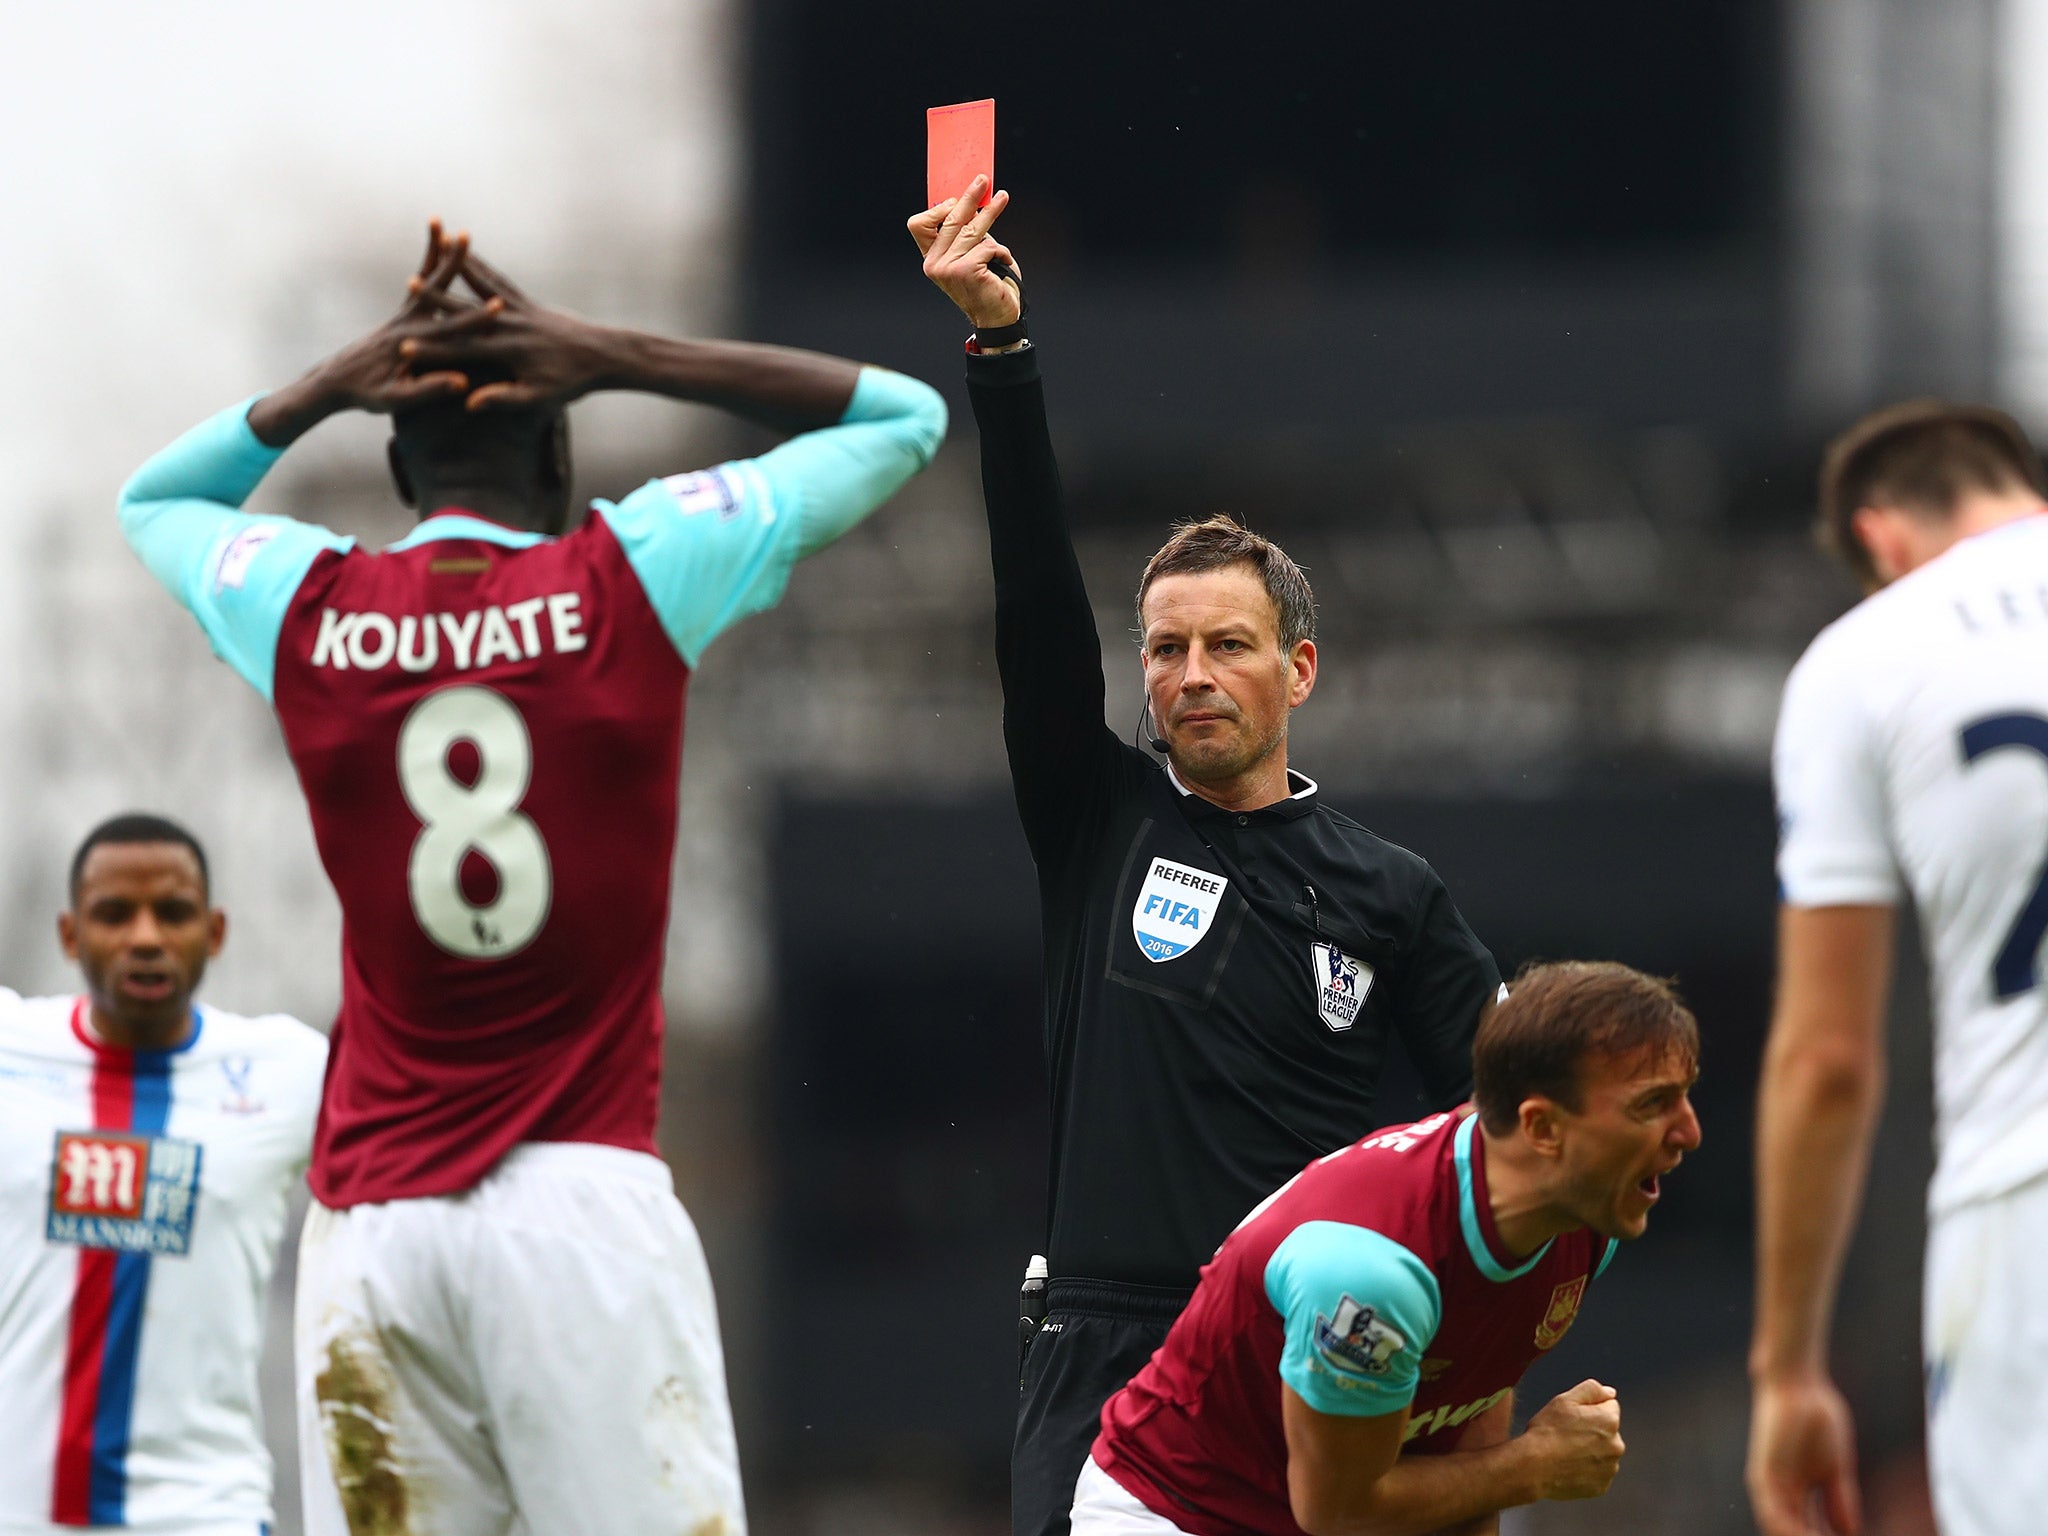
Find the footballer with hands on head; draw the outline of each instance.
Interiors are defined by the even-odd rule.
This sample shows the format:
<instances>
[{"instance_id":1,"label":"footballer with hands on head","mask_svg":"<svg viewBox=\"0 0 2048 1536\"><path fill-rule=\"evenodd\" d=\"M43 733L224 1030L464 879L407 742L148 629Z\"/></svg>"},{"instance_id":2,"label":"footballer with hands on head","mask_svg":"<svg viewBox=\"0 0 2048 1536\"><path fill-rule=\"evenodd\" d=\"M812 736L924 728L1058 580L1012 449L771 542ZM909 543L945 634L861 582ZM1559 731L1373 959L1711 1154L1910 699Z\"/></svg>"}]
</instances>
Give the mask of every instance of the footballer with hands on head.
<instances>
[{"instance_id":1,"label":"footballer with hands on head","mask_svg":"<svg viewBox=\"0 0 2048 1536\"><path fill-rule=\"evenodd\" d=\"M203 422L140 468L122 493L121 527L143 562L196 618L221 657L274 705L344 917L342 996L309 1177L315 1198L300 1251L297 1345L307 1530L320 1536L379 1529L394 1508L424 1511L437 1536L493 1536L509 1528L631 1536L746 1528L711 1276L654 1142L663 1024L662 993L686 685L706 646L781 598L793 566L850 530L931 460L946 424L937 392L901 374L807 351L634 332L545 307L436 227L401 314L282 387ZM760 456L648 481L571 525L567 407L603 389L713 405L795 434ZM388 549L369 551L313 522L240 510L284 449L328 415L351 410L391 415L390 469L419 526Z\"/></svg>"}]
</instances>

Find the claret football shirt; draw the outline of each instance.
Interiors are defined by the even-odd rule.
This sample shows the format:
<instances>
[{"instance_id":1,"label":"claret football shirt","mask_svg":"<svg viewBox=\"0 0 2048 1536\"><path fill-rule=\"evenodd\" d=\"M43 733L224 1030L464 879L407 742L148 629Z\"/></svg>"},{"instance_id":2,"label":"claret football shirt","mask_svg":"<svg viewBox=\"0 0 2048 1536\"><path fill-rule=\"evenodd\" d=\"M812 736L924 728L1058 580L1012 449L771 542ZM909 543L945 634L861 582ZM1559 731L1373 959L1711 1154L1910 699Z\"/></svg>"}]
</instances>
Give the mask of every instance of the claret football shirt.
<instances>
[{"instance_id":1,"label":"claret football shirt","mask_svg":"<svg viewBox=\"0 0 2048 1536\"><path fill-rule=\"evenodd\" d=\"M778 601L795 562L844 532L928 462L945 430L937 392L901 375L864 368L841 424L801 435L759 457L649 483L617 503L599 501L575 531L548 539L447 508L380 553L307 523L237 510L281 453L259 442L241 405L202 424L142 467L122 493L122 527L146 565L197 618L217 653L273 704L310 809L318 851L343 910L342 995L310 1179L329 1207L467 1190L520 1141L588 1141L653 1152L662 1018L660 983L676 822L685 682L704 649L733 623Z\"/></svg>"},{"instance_id":2,"label":"claret football shirt","mask_svg":"<svg viewBox=\"0 0 2048 1536\"><path fill-rule=\"evenodd\" d=\"M1298 1536L1287 1493L1282 1382L1319 1413L1364 1417L1410 1410L1404 1454L1454 1450L1460 1428L1502 1401L1534 1360L1561 1341L1616 1245L1583 1227L1559 1236L1524 1258L1508 1255L1493 1224L1477 1120L1467 1109L1380 1131L1311 1165L1250 1214L1206 1266L1194 1297L1151 1362L1106 1406L1092 1458L1140 1501L1193 1536Z\"/></svg>"}]
</instances>

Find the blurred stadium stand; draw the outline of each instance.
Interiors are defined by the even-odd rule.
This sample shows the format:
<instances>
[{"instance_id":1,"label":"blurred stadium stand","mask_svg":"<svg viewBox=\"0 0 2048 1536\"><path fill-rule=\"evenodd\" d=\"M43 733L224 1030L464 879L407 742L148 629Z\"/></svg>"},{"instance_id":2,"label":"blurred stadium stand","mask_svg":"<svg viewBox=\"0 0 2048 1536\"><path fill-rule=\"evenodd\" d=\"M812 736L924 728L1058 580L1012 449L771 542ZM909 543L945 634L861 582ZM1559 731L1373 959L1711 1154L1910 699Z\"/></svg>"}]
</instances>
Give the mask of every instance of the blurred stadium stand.
<instances>
[{"instance_id":1,"label":"blurred stadium stand","mask_svg":"<svg viewBox=\"0 0 2048 1536\"><path fill-rule=\"evenodd\" d=\"M1511 1516L1508 1533L1744 1533L1750 1102L1772 963L1768 743L1786 668L1853 593L1806 537L1814 456L1825 434L1868 403L1930 389L2048 410L2048 256L2010 84L2048 63L2045 0L1741 0L1385 8L1316 3L1253 19L1240 8L1050 3L981 13L935 34L928 7L797 0L620 0L610 26L565 35L523 10L492 30L523 64L491 120L528 124L520 157L472 145L436 173L489 185L510 269L590 313L848 351L933 379L956 403L954 438L931 473L842 545L800 570L783 605L713 648L692 688L671 963L665 1145L713 1256L758 1536L961 1536L1005 1530L1012 1290L1041 1227L1044 1121L1031 872L1007 811L976 454L955 364L963 326L919 277L900 223L921 197L922 107L992 93L1053 414L1120 730L1137 714L1129 589L1170 519L1226 507L1282 540L1308 567L1321 603L1323 671L1293 749L1335 804L1430 857L1501 959L1599 953L1678 974L1706 1026L1705 1146L1529 1396L1599 1373L1623 1387L1631 1457L1608 1500ZM71 839L119 802L191 808L244 926L217 978L226 1005L331 1007L335 920L274 729L113 541L111 489L144 451L260 374L279 378L382 304L424 196L394 150L359 149L365 169L297 212L252 345L215 355L170 396L106 345L117 429L91 437L94 472L18 512L24 540L0 577L0 644L35 649L1 688L0 771L16 789L0 840L0 981L63 986L46 918ZM1917 1267L1929 1117L1922 984L1910 959L1898 993L1892 1103L1838 1329L1883 1536L1920 1533ZM593 408L579 415L580 473L592 494L758 444L709 420ZM274 499L378 542L406 526L374 468L374 431L324 430ZM335 224L371 207L403 234L328 252ZM280 1357L266 1378L281 1449L290 1441Z\"/></svg>"}]
</instances>

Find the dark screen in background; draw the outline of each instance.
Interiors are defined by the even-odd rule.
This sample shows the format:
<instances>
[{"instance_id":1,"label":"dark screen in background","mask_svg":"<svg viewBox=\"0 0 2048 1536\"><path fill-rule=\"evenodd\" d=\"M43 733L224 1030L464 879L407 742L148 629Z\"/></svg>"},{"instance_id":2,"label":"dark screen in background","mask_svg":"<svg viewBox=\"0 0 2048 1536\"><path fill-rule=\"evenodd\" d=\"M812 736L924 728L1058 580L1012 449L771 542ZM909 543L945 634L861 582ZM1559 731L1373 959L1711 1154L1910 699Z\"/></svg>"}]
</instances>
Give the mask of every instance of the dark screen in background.
<instances>
[{"instance_id":1,"label":"dark screen in background","mask_svg":"<svg viewBox=\"0 0 2048 1536\"><path fill-rule=\"evenodd\" d=\"M1777 5L1768 0L1581 0L1550 7L1509 0L1422 4L1172 4L1063 0L941 9L923 0L759 0L752 12L755 261L768 266L898 255L902 219L922 201L924 107L990 95L998 99L998 179L1028 204L1034 236L1050 225L1073 265L1150 256L1194 262L1255 245L1298 240L1342 259L1589 254L1650 246L1712 248L1757 237L1768 220Z\"/></svg>"}]
</instances>

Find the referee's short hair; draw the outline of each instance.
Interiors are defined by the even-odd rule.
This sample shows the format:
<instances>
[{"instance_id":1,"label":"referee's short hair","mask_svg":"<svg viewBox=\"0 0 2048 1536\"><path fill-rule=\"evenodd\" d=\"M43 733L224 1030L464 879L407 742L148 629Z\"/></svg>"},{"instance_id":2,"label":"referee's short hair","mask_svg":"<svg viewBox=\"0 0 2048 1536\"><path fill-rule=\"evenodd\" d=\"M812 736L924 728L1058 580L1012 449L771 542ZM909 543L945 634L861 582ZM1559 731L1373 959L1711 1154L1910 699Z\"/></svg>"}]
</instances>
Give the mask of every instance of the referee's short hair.
<instances>
[{"instance_id":1,"label":"referee's short hair","mask_svg":"<svg viewBox=\"0 0 2048 1536\"><path fill-rule=\"evenodd\" d=\"M1144 630L1143 603L1151 585L1161 576L1207 572L1241 564L1251 567L1261 580L1277 612L1280 649L1290 651L1299 641L1315 639L1316 612L1312 591L1302 568L1274 542L1249 530L1225 512L1188 520L1175 524L1167 541L1148 561L1135 595L1141 644Z\"/></svg>"},{"instance_id":2,"label":"referee's short hair","mask_svg":"<svg viewBox=\"0 0 2048 1536\"><path fill-rule=\"evenodd\" d=\"M2048 483L2039 454L2015 420L2001 410L1926 398L1900 403L1864 416L1827 446L1820 471L1816 538L1823 548L1844 560L1867 589L1880 584L1870 554L1854 531L1854 514L1869 506L1893 507L1931 519L1946 519L1968 491L2006 492L2027 490L2048 495Z\"/></svg>"},{"instance_id":3,"label":"referee's short hair","mask_svg":"<svg viewBox=\"0 0 2048 1536\"><path fill-rule=\"evenodd\" d=\"M182 845L191 852L198 866L202 893L210 895L210 874L205 851L195 836L181 825L165 817L150 813L126 812L107 819L88 832L74 852L69 871L69 894L74 904L79 896L86 861L93 849L99 846L162 843Z\"/></svg>"},{"instance_id":4,"label":"referee's short hair","mask_svg":"<svg viewBox=\"0 0 2048 1536\"><path fill-rule=\"evenodd\" d=\"M1526 966L1510 985L1509 997L1487 1012L1474 1043L1474 1101L1485 1130L1503 1136L1518 1124L1520 1103L1532 1096L1544 1096L1575 1112L1583 1105L1581 1068L1589 1057L1662 1059L1673 1054L1690 1067L1698 1065L1699 1039L1696 1020L1668 982L1614 962L1566 961Z\"/></svg>"}]
</instances>

